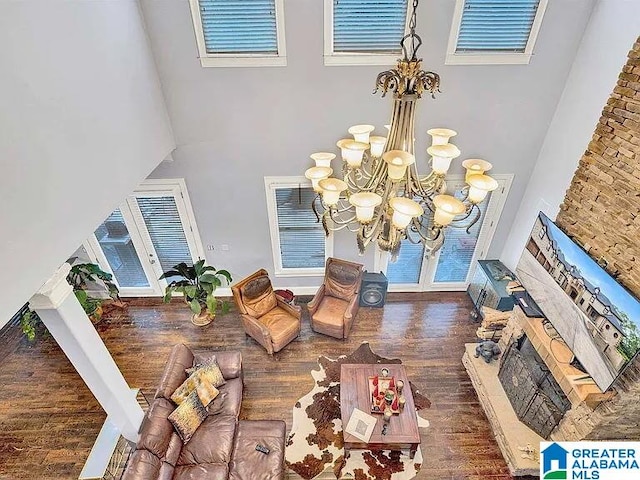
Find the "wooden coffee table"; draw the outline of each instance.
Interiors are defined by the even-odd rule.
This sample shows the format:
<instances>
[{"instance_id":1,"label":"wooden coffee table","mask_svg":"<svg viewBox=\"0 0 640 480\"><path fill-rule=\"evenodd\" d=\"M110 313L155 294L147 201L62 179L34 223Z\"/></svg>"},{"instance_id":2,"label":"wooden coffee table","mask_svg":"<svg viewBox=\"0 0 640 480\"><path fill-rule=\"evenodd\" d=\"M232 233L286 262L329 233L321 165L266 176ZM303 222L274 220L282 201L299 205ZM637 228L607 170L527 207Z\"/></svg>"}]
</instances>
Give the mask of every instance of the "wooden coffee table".
<instances>
[{"instance_id":1,"label":"wooden coffee table","mask_svg":"<svg viewBox=\"0 0 640 480\"><path fill-rule=\"evenodd\" d=\"M341 364L340 391L340 401L344 440L345 457L349 456L349 450L354 449L387 450L399 450L408 448L410 452L410 458L413 459L420 442L417 419L414 401L409 382L404 367L397 364ZM368 383L368 377L379 375L382 368L387 368L393 377L404 382L403 394L406 400L404 410L391 418L386 435L382 435L383 420L381 414L371 413L371 400ZM356 437L344 431L352 413L355 408L376 417L378 420L368 443L364 442Z\"/></svg>"}]
</instances>

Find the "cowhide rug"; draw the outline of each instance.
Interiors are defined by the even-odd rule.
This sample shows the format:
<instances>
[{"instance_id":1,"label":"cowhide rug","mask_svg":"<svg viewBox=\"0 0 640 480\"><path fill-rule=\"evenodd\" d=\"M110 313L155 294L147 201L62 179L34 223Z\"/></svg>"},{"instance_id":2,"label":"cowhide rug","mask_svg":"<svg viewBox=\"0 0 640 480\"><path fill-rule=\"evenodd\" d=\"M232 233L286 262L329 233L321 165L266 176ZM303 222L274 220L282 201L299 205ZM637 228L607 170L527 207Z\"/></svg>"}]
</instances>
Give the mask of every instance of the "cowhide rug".
<instances>
[{"instance_id":1,"label":"cowhide rug","mask_svg":"<svg viewBox=\"0 0 640 480\"><path fill-rule=\"evenodd\" d=\"M408 451L384 451L352 450L348 459L344 459L342 424L340 410L340 364L373 364L378 363L401 364L401 360L384 358L372 352L368 343L364 341L358 349L349 355L339 357L335 360L322 356L318 360L319 370L312 370L311 374L315 381L315 387L298 401L293 408L293 426L287 442L285 457L288 468L304 479L323 478L367 480L407 480L413 478L419 470L422 462L422 454L419 448L413 460L409 458ZM419 392L415 385L411 384L417 411L430 407L430 401ZM429 426L429 422L417 416L421 430Z\"/></svg>"}]
</instances>

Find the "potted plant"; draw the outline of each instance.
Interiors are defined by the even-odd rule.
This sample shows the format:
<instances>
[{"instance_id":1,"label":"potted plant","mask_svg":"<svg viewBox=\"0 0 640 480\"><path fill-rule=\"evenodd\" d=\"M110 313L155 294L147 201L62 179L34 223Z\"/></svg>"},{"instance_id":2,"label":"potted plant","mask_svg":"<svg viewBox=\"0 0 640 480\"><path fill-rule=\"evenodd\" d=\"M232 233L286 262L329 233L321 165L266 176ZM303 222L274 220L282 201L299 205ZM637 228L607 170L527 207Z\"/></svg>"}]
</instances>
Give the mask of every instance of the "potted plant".
<instances>
[{"instance_id":1,"label":"potted plant","mask_svg":"<svg viewBox=\"0 0 640 480\"><path fill-rule=\"evenodd\" d=\"M159 279L165 279L173 277L180 277L167 285L163 301L168 304L174 292L183 293L185 301L193 312L192 323L198 326L203 326L212 323L219 305L225 314L229 308L227 302L216 299L214 291L226 281L229 285L232 280L230 273L226 270L217 270L213 267L204 265L205 260L201 259L191 266L183 262L176 265L162 275Z\"/></svg>"},{"instance_id":2,"label":"potted plant","mask_svg":"<svg viewBox=\"0 0 640 480\"><path fill-rule=\"evenodd\" d=\"M75 295L88 317L91 319L92 323L96 324L101 320L103 312L103 305L105 298L97 298L89 296L87 289L89 283L103 283L109 298L105 300L113 300L114 304L119 307L127 306L120 300L118 288L112 280L112 275L102 270L97 264L87 263L80 263L72 266L66 280L72 286ZM36 327L41 321L36 313L30 309L27 303L18 313L22 330L29 341L34 341L36 334ZM68 260L68 263L73 263L77 257L73 257Z\"/></svg>"}]
</instances>

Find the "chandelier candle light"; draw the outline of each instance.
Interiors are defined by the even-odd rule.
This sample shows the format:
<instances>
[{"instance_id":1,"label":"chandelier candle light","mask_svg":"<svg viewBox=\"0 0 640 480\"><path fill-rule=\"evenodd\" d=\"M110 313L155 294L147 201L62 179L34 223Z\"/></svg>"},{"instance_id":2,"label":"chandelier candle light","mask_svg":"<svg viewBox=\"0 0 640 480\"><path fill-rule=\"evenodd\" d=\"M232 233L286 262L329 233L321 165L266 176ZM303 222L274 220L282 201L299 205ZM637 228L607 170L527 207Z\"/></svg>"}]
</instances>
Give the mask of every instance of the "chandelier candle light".
<instances>
[{"instance_id":1,"label":"chandelier candle light","mask_svg":"<svg viewBox=\"0 0 640 480\"><path fill-rule=\"evenodd\" d=\"M422 242L427 253L433 254L444 244L444 231L448 226L468 229L480 219L481 212L478 206L499 184L485 173L493 166L483 159L467 159L461 165L466 169L465 186L461 192L461 199L445 193L447 189L445 177L453 160L461 155L460 150L449 141L457 134L453 129L437 128L427 130L432 140L426 154L431 157L429 174L423 177L418 174L414 152L414 121L417 101L426 90L434 98L439 89L440 79L436 73L423 71L416 53L423 40L415 33L418 0L414 0L409 25L409 32L400 42L403 54L396 67L378 74L375 92L381 89L383 98L388 92L393 92L394 98L391 124L385 126L388 130L387 137L371 135L376 128L372 125L354 125L347 130L353 138L340 139L337 143L343 163L342 168L343 180L332 178L331 162L337 155L327 152L318 152L311 155L316 165L305 172L317 195L311 205L326 234L345 228L357 234L357 242L361 255L373 240L382 250L391 252L393 261L397 258L402 241L406 239L414 243Z\"/></svg>"}]
</instances>

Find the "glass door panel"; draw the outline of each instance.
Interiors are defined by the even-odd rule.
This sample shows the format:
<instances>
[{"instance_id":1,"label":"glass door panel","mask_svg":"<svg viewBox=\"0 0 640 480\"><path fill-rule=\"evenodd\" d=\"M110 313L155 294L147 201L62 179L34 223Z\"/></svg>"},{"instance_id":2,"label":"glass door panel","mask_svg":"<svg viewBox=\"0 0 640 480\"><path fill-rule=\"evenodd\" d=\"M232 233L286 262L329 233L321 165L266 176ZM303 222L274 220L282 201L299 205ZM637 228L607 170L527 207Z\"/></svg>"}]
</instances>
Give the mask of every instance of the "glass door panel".
<instances>
[{"instance_id":1,"label":"glass door panel","mask_svg":"<svg viewBox=\"0 0 640 480\"><path fill-rule=\"evenodd\" d=\"M389 262L387 266L387 277L390 284L419 284L420 282L424 256L424 246L422 243L414 244L406 240L402 242L396 262Z\"/></svg>"},{"instance_id":2,"label":"glass door panel","mask_svg":"<svg viewBox=\"0 0 640 480\"><path fill-rule=\"evenodd\" d=\"M475 255L477 243L490 199L490 196L487 201L483 202L479 206L481 214L478 222L473 225L468 234L465 228L448 228L446 232L445 242L439 253L437 265L433 281L433 283L441 283L466 282Z\"/></svg>"},{"instance_id":3,"label":"glass door panel","mask_svg":"<svg viewBox=\"0 0 640 480\"><path fill-rule=\"evenodd\" d=\"M118 284L121 288L134 287L149 287L150 283L143 268L127 227L125 223L120 209L116 209L95 231L95 236L109 265Z\"/></svg>"}]
</instances>

